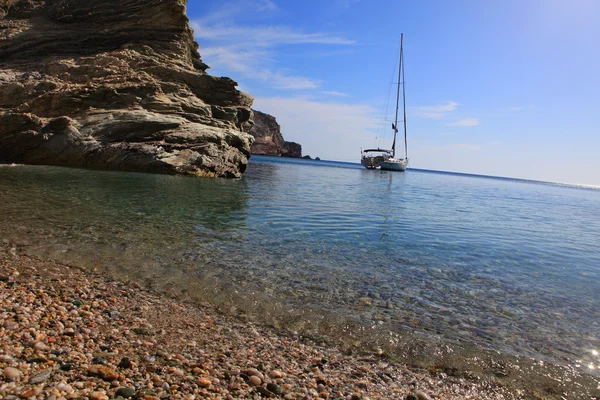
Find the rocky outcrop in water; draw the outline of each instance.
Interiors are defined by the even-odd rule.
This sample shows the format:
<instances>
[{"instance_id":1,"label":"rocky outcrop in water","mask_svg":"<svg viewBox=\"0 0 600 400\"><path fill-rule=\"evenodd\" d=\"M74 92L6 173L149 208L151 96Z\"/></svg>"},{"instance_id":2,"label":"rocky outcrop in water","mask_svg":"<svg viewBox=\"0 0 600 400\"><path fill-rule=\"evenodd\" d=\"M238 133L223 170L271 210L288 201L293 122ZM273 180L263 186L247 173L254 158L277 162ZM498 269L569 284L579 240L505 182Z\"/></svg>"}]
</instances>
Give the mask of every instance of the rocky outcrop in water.
<instances>
[{"instance_id":1,"label":"rocky outcrop in water","mask_svg":"<svg viewBox=\"0 0 600 400\"><path fill-rule=\"evenodd\" d=\"M259 111L253 110L254 114L254 125L250 132L255 139L251 149L252 154L298 158L302 157L302 148L300 144L293 142L289 142L285 141L281 133L280 125L277 123L276 118L268 114L263 113Z\"/></svg>"},{"instance_id":2,"label":"rocky outcrop in water","mask_svg":"<svg viewBox=\"0 0 600 400\"><path fill-rule=\"evenodd\" d=\"M233 79L208 76L186 17L186 0L0 0L0 163L42 164L168 173L185 173L212 176L239 177L245 169L253 138L248 132L252 126L251 96L237 90Z\"/></svg>"}]
</instances>

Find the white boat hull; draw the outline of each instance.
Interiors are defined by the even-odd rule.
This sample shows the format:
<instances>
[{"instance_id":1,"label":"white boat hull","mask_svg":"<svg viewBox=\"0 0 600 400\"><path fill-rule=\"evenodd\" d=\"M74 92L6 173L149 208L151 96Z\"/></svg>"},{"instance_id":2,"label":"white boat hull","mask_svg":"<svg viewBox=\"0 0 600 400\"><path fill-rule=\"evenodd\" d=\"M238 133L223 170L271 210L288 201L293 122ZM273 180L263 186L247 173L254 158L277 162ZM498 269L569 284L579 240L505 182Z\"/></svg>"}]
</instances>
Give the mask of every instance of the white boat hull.
<instances>
[{"instance_id":1,"label":"white boat hull","mask_svg":"<svg viewBox=\"0 0 600 400\"><path fill-rule=\"evenodd\" d=\"M405 171L407 167L407 161L405 160L387 160L389 161L385 161L380 164L380 169L382 170L397 171Z\"/></svg>"},{"instance_id":2,"label":"white boat hull","mask_svg":"<svg viewBox=\"0 0 600 400\"><path fill-rule=\"evenodd\" d=\"M404 159L398 159L392 158L388 156L363 156L361 160L361 164L368 169L386 170L393 171L405 171L407 167L408 160Z\"/></svg>"}]
</instances>

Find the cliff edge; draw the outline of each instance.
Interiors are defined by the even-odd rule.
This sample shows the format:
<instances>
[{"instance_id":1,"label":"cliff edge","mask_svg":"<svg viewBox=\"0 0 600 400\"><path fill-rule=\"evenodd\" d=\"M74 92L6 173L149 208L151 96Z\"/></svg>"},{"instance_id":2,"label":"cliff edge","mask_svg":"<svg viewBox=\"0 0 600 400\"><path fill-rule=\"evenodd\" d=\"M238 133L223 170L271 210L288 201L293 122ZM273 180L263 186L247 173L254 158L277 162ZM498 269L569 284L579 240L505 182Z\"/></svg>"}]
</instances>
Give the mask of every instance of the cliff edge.
<instances>
[{"instance_id":1,"label":"cliff edge","mask_svg":"<svg viewBox=\"0 0 600 400\"><path fill-rule=\"evenodd\" d=\"M254 125L249 133L256 138L251 148L252 154L260 155L279 156L295 158L302 158L302 148L300 144L293 142L289 142L285 141L281 133L280 125L277 123L276 118L268 114L263 113L259 111L253 110L254 116Z\"/></svg>"},{"instance_id":2,"label":"cliff edge","mask_svg":"<svg viewBox=\"0 0 600 400\"><path fill-rule=\"evenodd\" d=\"M251 96L236 89L237 83L230 79L213 77L205 72L208 67L202 62L186 13L186 0L0 0L0 163L41 164L167 173L182 173L212 176L239 177L246 167L253 138L248 132L252 126Z\"/></svg>"}]
</instances>

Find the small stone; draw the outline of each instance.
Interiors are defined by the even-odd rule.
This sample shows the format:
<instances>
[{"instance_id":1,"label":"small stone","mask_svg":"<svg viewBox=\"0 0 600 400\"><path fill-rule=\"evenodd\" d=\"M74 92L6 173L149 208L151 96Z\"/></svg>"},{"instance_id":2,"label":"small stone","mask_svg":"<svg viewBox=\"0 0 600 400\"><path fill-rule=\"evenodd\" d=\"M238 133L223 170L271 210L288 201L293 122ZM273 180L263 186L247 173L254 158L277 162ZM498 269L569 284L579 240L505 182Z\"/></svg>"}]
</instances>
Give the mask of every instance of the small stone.
<instances>
[{"instance_id":1,"label":"small stone","mask_svg":"<svg viewBox=\"0 0 600 400\"><path fill-rule=\"evenodd\" d=\"M123 357L119 363L118 366L120 368L127 369L132 368L132 364L130 359L126 357Z\"/></svg>"},{"instance_id":2,"label":"small stone","mask_svg":"<svg viewBox=\"0 0 600 400\"><path fill-rule=\"evenodd\" d=\"M211 386L211 382L209 379L202 377L198 379L197 382L198 385L203 388L207 388Z\"/></svg>"},{"instance_id":3,"label":"small stone","mask_svg":"<svg viewBox=\"0 0 600 400\"><path fill-rule=\"evenodd\" d=\"M245 373L250 376L256 376L262 380L260 381L264 380L264 375L259 371L255 368L250 368L245 370Z\"/></svg>"},{"instance_id":4,"label":"small stone","mask_svg":"<svg viewBox=\"0 0 600 400\"><path fill-rule=\"evenodd\" d=\"M3 375L7 380L12 381L17 379L21 376L21 372L17 369L12 367L6 367L3 372Z\"/></svg>"},{"instance_id":5,"label":"small stone","mask_svg":"<svg viewBox=\"0 0 600 400\"><path fill-rule=\"evenodd\" d=\"M108 361L106 358L102 357L95 357L94 359L93 357L92 363L95 364L101 365L105 365L109 362Z\"/></svg>"},{"instance_id":6,"label":"small stone","mask_svg":"<svg viewBox=\"0 0 600 400\"><path fill-rule=\"evenodd\" d=\"M41 363L46 363L49 361L45 358L41 357L33 357L28 359L27 358L27 362L31 364L32 363L43 364Z\"/></svg>"},{"instance_id":7,"label":"small stone","mask_svg":"<svg viewBox=\"0 0 600 400\"><path fill-rule=\"evenodd\" d=\"M32 384L38 384L45 381L51 377L53 372L51 369L49 369L40 372L34 375L29 379L29 383Z\"/></svg>"},{"instance_id":8,"label":"small stone","mask_svg":"<svg viewBox=\"0 0 600 400\"><path fill-rule=\"evenodd\" d=\"M269 376L274 379L278 379L283 378L283 373L281 371L277 370L274 370L270 372Z\"/></svg>"},{"instance_id":9,"label":"small stone","mask_svg":"<svg viewBox=\"0 0 600 400\"><path fill-rule=\"evenodd\" d=\"M268 383L266 387L269 391L277 395L283 394L282 393L282 389L276 384L272 383Z\"/></svg>"},{"instance_id":10,"label":"small stone","mask_svg":"<svg viewBox=\"0 0 600 400\"><path fill-rule=\"evenodd\" d=\"M105 380L110 381L117 380L119 375L116 372L109 368L105 366L101 365L93 365L88 369L88 373L91 375L95 375L100 377Z\"/></svg>"},{"instance_id":11,"label":"small stone","mask_svg":"<svg viewBox=\"0 0 600 400\"><path fill-rule=\"evenodd\" d=\"M64 371L69 371L73 368L73 364L71 363L63 363L60 365L60 369Z\"/></svg>"},{"instance_id":12,"label":"small stone","mask_svg":"<svg viewBox=\"0 0 600 400\"><path fill-rule=\"evenodd\" d=\"M116 396L121 396L124 398L134 397L136 393L135 389L134 388L126 387L121 387L115 392Z\"/></svg>"},{"instance_id":13,"label":"small stone","mask_svg":"<svg viewBox=\"0 0 600 400\"><path fill-rule=\"evenodd\" d=\"M41 351L48 349L48 346L42 342L39 341L35 343L33 347L35 349Z\"/></svg>"},{"instance_id":14,"label":"small stone","mask_svg":"<svg viewBox=\"0 0 600 400\"><path fill-rule=\"evenodd\" d=\"M91 400L107 400L109 399L106 393L97 391L99 392L92 392L89 397L90 399Z\"/></svg>"},{"instance_id":15,"label":"small stone","mask_svg":"<svg viewBox=\"0 0 600 400\"><path fill-rule=\"evenodd\" d=\"M430 396L425 393L425 392L419 390L415 392L415 394L418 400L432 400Z\"/></svg>"},{"instance_id":16,"label":"small stone","mask_svg":"<svg viewBox=\"0 0 600 400\"><path fill-rule=\"evenodd\" d=\"M20 393L19 397L26 399L37 395L38 393L39 395L39 389L35 388L30 388Z\"/></svg>"},{"instance_id":17,"label":"small stone","mask_svg":"<svg viewBox=\"0 0 600 400\"><path fill-rule=\"evenodd\" d=\"M75 334L75 330L72 328L66 328L64 331L64 335L69 336L74 336Z\"/></svg>"},{"instance_id":18,"label":"small stone","mask_svg":"<svg viewBox=\"0 0 600 400\"><path fill-rule=\"evenodd\" d=\"M72 387L69 385L65 383L59 383L56 387L57 390L61 391L68 392L72 390Z\"/></svg>"},{"instance_id":19,"label":"small stone","mask_svg":"<svg viewBox=\"0 0 600 400\"><path fill-rule=\"evenodd\" d=\"M262 384L262 380L257 376L255 375L253 375L249 377L249 381L252 386L259 386Z\"/></svg>"}]
</instances>

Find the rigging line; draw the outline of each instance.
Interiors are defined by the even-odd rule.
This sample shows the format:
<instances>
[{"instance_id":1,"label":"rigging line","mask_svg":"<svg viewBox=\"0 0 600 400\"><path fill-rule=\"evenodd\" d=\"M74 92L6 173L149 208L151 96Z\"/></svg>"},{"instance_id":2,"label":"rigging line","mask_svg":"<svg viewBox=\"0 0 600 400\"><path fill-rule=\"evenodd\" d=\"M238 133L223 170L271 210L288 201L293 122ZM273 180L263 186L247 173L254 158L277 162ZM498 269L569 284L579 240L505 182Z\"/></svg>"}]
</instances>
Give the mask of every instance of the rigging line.
<instances>
[{"instance_id":1,"label":"rigging line","mask_svg":"<svg viewBox=\"0 0 600 400\"><path fill-rule=\"evenodd\" d=\"M393 65L391 71L389 75L390 77L387 84L388 88L388 92L386 98L386 102L381 115L379 126L377 130L377 136L376 141L377 147L381 148L386 147L384 144L384 138L386 138L385 132L387 131L387 127L386 122L390 104L390 100L392 91L395 85L395 78L396 72L398 65L399 60L395 57L393 58L397 61ZM396 54L398 54L400 50L399 46ZM386 145L389 147L389 144Z\"/></svg>"}]
</instances>

